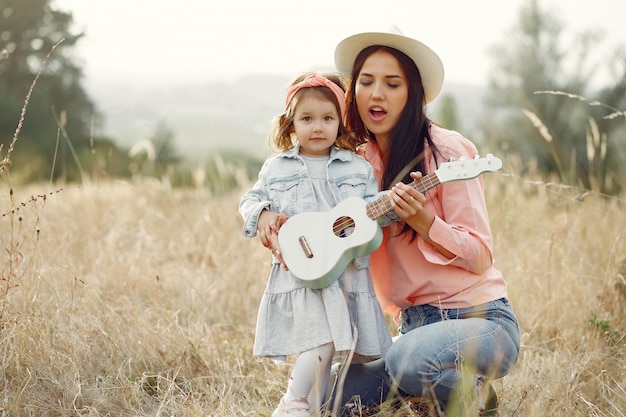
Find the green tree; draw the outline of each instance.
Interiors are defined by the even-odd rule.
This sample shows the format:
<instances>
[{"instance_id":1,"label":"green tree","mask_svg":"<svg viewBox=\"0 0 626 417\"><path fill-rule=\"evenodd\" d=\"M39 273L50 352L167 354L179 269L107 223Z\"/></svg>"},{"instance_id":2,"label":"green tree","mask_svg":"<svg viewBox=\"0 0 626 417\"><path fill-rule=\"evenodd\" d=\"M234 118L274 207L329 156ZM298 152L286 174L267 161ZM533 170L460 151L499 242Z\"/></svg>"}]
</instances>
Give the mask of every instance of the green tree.
<instances>
[{"instance_id":1,"label":"green tree","mask_svg":"<svg viewBox=\"0 0 626 417\"><path fill-rule=\"evenodd\" d=\"M605 181L593 181L593 176L606 171L606 165L600 170L593 169L589 156L588 138L592 123L589 119L600 120L612 112L605 107L590 106L590 101L580 99L593 94L593 81L599 67L588 58L599 39L598 34L584 33L576 37L569 45L565 45L563 39L563 26L557 19L541 11L537 1L533 0L521 9L518 24L506 37L506 41L492 49L496 64L491 74L485 102L486 115L484 123L485 136L500 146L503 152L519 154L526 161L535 160L546 175L556 174L562 182L591 188L596 184L605 184ZM608 100L606 104L619 109L624 107L623 78L603 89L602 98ZM620 129L619 123L596 123L601 130L600 137L604 137L604 144L596 143L600 147L605 146L610 151L620 149L619 136L613 140L612 135ZM615 162L605 159L602 165Z\"/></svg>"},{"instance_id":2,"label":"green tree","mask_svg":"<svg viewBox=\"0 0 626 417\"><path fill-rule=\"evenodd\" d=\"M591 108L591 114L589 126L587 133L587 144L590 176L592 180L596 180L598 189L603 192L615 192L621 189L626 185L623 179L626 175L623 163L626 158L626 65L623 58L620 62L615 61L618 66L613 72L615 78L621 81L612 86L605 87L600 90L593 101L589 103ZM626 57L626 52L621 47L614 52L614 56ZM598 125L594 131L594 123Z\"/></svg>"},{"instance_id":3,"label":"green tree","mask_svg":"<svg viewBox=\"0 0 626 417\"><path fill-rule=\"evenodd\" d=\"M175 135L173 131L167 126L165 122L160 121L157 125L153 134L148 140L144 140L137 143L132 147L129 153L133 162L131 167L131 171L133 175L139 174L153 176L172 176L174 168L181 163L183 158L179 155L174 143Z\"/></svg>"},{"instance_id":4,"label":"green tree","mask_svg":"<svg viewBox=\"0 0 626 417\"><path fill-rule=\"evenodd\" d=\"M441 101L437 119L438 123L448 129L455 130L460 130L460 128L456 101L453 95L449 94L444 94L440 99Z\"/></svg>"},{"instance_id":5,"label":"green tree","mask_svg":"<svg viewBox=\"0 0 626 417\"><path fill-rule=\"evenodd\" d=\"M157 126L151 138L150 139L154 146L155 150L155 162L157 167L166 168L165 167L179 164L182 160L181 156L179 155L175 145L175 133L164 121L160 121Z\"/></svg>"},{"instance_id":6,"label":"green tree","mask_svg":"<svg viewBox=\"0 0 626 417\"><path fill-rule=\"evenodd\" d=\"M28 103L24 122L19 134L19 140L16 146L26 149L29 161L33 158L45 161L34 175L40 178L49 178L54 156L58 155L55 175L62 173L68 179L77 178L80 165L75 159L81 150L90 146L90 134L92 126L98 125L101 121L81 84L83 73L71 51L83 34L73 34L70 29L73 19L71 14L52 9L49 0L0 0L0 51L4 51L5 59L0 60L0 140L6 150L13 136L30 87L39 72L39 77ZM59 123L63 113L64 134L60 134ZM47 57L47 63L42 70L42 64Z\"/></svg>"}]
</instances>

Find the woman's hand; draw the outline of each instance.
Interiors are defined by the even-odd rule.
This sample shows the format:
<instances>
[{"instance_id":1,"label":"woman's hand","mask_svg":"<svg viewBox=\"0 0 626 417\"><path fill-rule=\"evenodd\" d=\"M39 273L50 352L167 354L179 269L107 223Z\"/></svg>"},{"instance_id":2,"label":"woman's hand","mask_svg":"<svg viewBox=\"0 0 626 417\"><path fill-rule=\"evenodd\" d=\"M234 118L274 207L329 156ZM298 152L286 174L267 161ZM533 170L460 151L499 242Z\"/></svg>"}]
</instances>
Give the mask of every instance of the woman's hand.
<instances>
[{"instance_id":1,"label":"woman's hand","mask_svg":"<svg viewBox=\"0 0 626 417\"><path fill-rule=\"evenodd\" d=\"M455 258L454 254L430 239L429 232L430 228L435 220L435 215L423 208L426 200L424 195L411 186L400 182L393 186L388 194L388 197L396 213L426 241L427 241L442 254L449 259ZM415 181L420 179L423 175L419 172L412 172L410 175Z\"/></svg>"},{"instance_id":2,"label":"woman's hand","mask_svg":"<svg viewBox=\"0 0 626 417\"><path fill-rule=\"evenodd\" d=\"M264 210L260 213L257 228L257 233L263 246L271 250L273 254L277 257L284 269L288 270L280 252L278 242L278 232L280 228L288 218L286 215L266 210Z\"/></svg>"},{"instance_id":3,"label":"woman's hand","mask_svg":"<svg viewBox=\"0 0 626 417\"><path fill-rule=\"evenodd\" d=\"M425 196L412 186L399 182L391 188L388 196L395 211L398 215L418 233L428 241L428 232L435 218L433 214L424 209L424 205L426 201ZM419 172L414 172L409 175L415 180L419 180L423 175Z\"/></svg>"}]
</instances>

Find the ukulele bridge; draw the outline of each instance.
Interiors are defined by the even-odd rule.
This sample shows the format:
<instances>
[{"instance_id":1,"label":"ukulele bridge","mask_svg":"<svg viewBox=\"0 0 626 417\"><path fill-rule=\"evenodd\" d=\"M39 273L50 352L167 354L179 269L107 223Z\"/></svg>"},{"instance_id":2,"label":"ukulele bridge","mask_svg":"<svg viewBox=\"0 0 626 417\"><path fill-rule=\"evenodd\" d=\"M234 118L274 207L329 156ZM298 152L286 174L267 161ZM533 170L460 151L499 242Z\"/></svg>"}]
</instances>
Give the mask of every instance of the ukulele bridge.
<instances>
[{"instance_id":1,"label":"ukulele bridge","mask_svg":"<svg viewBox=\"0 0 626 417\"><path fill-rule=\"evenodd\" d=\"M313 254L304 236L300 236L298 239L299 242L307 258L313 258Z\"/></svg>"}]
</instances>

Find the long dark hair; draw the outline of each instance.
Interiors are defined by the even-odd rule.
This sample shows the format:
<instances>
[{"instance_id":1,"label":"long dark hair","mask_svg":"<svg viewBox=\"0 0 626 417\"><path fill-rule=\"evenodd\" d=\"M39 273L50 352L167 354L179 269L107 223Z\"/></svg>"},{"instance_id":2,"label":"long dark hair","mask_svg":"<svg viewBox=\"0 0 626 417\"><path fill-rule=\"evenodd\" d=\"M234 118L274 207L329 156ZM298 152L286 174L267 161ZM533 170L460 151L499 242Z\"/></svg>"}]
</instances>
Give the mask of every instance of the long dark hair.
<instances>
[{"instance_id":1,"label":"long dark hair","mask_svg":"<svg viewBox=\"0 0 626 417\"><path fill-rule=\"evenodd\" d=\"M358 77L367 58L375 52L380 51L386 51L396 58L404 72L408 87L408 95L407 102L399 120L390 135L387 149L382 150L387 156L386 163L381 183L381 189L388 189L399 181L406 183L413 182L408 173L417 170L427 175L424 154L427 144L435 157L438 151L429 133L429 128L432 123L425 113L424 102L424 91L419 71L413 60L399 50L385 46L376 45L365 48L361 51L355 60L346 97L348 105L346 127L356 136L359 143L364 143L368 140L376 141L375 135L366 128L359 115L355 95L355 88ZM412 231L411 235L414 239L417 233L406 224L403 232Z\"/></svg>"},{"instance_id":2,"label":"long dark hair","mask_svg":"<svg viewBox=\"0 0 626 417\"><path fill-rule=\"evenodd\" d=\"M387 161L380 187L385 190L398 181L408 183L412 181L409 172L417 170L425 174L424 151L427 144L435 156L437 149L430 136L429 129L431 122L424 111L424 89L421 76L413 60L396 49L380 45L374 45L363 49L355 59L346 98L348 109L346 117L346 127L356 136L360 143L364 143L368 140L376 141L376 136L366 128L359 115L354 92L357 80L366 59L376 51L384 51L389 53L397 59L405 75L408 86L408 98L400 119L389 136L388 149L381 149L386 153Z\"/></svg>"}]
</instances>

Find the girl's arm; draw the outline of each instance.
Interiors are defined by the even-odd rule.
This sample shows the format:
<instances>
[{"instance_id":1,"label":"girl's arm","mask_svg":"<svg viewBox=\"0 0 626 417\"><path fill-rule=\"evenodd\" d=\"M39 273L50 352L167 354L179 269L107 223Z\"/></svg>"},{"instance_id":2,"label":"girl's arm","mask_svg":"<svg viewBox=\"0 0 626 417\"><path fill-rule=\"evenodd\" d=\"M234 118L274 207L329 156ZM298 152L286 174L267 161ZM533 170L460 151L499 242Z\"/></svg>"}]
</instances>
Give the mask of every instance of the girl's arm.
<instances>
[{"instance_id":1,"label":"girl's arm","mask_svg":"<svg viewBox=\"0 0 626 417\"><path fill-rule=\"evenodd\" d=\"M288 269L282 257L282 255L279 249L278 238L278 232L280 228L289 217L289 216L279 213L266 210L263 210L260 215L257 227L258 232L262 244L271 251L273 255L275 255L285 270Z\"/></svg>"},{"instance_id":2,"label":"girl's arm","mask_svg":"<svg viewBox=\"0 0 626 417\"><path fill-rule=\"evenodd\" d=\"M254 187L242 196L239 206L239 211L244 221L244 226L242 232L244 236L251 238L255 237L257 234L259 218L261 212L267 209L271 206L271 202L268 196L264 193L259 181L258 180Z\"/></svg>"},{"instance_id":3,"label":"girl's arm","mask_svg":"<svg viewBox=\"0 0 626 417\"><path fill-rule=\"evenodd\" d=\"M242 232L244 236L252 238L258 234L261 242L263 246L271 250L286 270L284 262L280 253L277 236L280 226L287 220L288 216L277 212L271 211L272 205L270 197L265 184L264 174L267 164L267 160L259 174L259 178L252 188L242 196L239 207L239 211L244 220L244 226Z\"/></svg>"},{"instance_id":4,"label":"girl's arm","mask_svg":"<svg viewBox=\"0 0 626 417\"><path fill-rule=\"evenodd\" d=\"M272 204L269 192L267 187L266 174L267 169L270 163L270 159L266 160L258 174L258 179L251 189L246 192L241 198L239 206L239 211L244 221L244 226L242 232L244 236L251 238L255 237L259 228L258 222L262 211L271 209Z\"/></svg>"}]
</instances>

